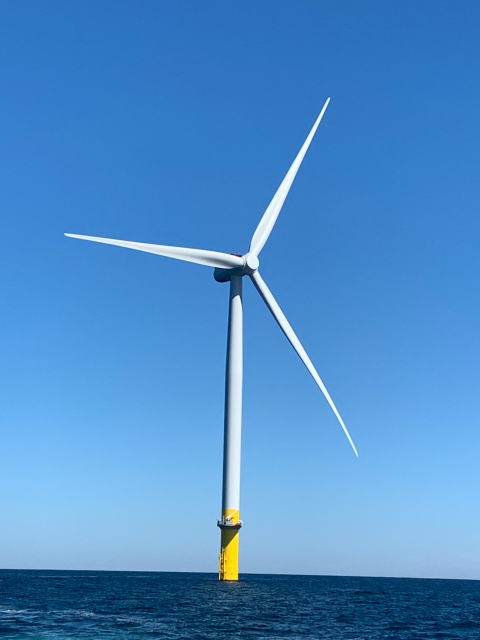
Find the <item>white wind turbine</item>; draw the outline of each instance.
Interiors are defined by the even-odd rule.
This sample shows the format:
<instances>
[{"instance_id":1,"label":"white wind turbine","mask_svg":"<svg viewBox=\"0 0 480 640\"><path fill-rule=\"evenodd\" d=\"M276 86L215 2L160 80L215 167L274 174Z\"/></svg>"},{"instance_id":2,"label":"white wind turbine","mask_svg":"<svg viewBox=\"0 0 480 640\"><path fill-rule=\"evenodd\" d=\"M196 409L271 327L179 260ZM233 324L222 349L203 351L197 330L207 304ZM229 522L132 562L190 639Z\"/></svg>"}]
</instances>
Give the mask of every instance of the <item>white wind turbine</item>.
<instances>
[{"instance_id":1,"label":"white wind turbine","mask_svg":"<svg viewBox=\"0 0 480 640\"><path fill-rule=\"evenodd\" d=\"M259 254L269 237L303 159L329 103L328 98L306 140L264 214L252 238L249 251L242 256L206 250L151 244L72 234L64 234L70 237L129 248L208 266L214 268L214 278L219 282L230 282L230 293L226 369L222 506L222 517L218 524L221 529L220 580L238 580L238 535L242 522L239 518L243 367L243 325L242 278L248 275L278 324L319 387L338 420L356 455L357 451L348 431L322 380L278 304L259 273Z\"/></svg>"}]
</instances>

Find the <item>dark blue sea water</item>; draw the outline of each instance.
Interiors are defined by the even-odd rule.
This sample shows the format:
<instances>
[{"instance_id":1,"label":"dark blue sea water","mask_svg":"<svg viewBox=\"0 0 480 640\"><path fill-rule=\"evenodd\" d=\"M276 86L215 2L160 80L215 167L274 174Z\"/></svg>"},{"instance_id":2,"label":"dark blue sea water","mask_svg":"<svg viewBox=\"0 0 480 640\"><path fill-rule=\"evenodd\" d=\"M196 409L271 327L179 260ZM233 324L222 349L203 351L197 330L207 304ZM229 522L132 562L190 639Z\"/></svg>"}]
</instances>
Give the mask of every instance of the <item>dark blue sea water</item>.
<instances>
[{"instance_id":1,"label":"dark blue sea water","mask_svg":"<svg viewBox=\"0 0 480 640\"><path fill-rule=\"evenodd\" d=\"M0 638L5 639L115 638L136 640L155 638L195 640L206 639L343 639L367 640L383 639L480 639L480 581L397 579L309 576L243 575L239 583L220 583L214 574L112 572L52 571L5 571L0 571Z\"/></svg>"}]
</instances>

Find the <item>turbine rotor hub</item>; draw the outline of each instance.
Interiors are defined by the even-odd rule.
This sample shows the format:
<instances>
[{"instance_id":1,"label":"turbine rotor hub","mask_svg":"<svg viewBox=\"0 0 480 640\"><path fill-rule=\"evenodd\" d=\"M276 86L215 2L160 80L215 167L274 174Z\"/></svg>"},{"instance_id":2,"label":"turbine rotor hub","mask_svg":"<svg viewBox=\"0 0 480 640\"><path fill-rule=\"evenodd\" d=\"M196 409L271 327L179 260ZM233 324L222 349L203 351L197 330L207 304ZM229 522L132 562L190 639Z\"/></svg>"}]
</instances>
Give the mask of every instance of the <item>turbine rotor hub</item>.
<instances>
[{"instance_id":1,"label":"turbine rotor hub","mask_svg":"<svg viewBox=\"0 0 480 640\"><path fill-rule=\"evenodd\" d=\"M243 276L252 274L259 269L259 261L257 255L250 253L248 253L242 256L244 264L242 266L230 269L215 268L214 275L215 280L219 282L228 282L232 275Z\"/></svg>"},{"instance_id":2,"label":"turbine rotor hub","mask_svg":"<svg viewBox=\"0 0 480 640\"><path fill-rule=\"evenodd\" d=\"M255 254L249 253L243 256L245 262L244 267L248 275L258 270L259 266L259 262L258 258Z\"/></svg>"}]
</instances>

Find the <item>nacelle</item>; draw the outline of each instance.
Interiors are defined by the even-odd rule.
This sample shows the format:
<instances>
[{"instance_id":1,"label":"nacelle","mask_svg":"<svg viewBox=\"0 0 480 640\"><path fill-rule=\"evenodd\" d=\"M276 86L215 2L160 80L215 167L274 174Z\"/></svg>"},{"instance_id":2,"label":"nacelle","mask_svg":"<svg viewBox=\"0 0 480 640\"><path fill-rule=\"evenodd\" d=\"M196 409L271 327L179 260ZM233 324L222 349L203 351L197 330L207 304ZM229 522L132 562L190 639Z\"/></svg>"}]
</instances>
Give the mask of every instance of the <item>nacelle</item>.
<instances>
[{"instance_id":1,"label":"nacelle","mask_svg":"<svg viewBox=\"0 0 480 640\"><path fill-rule=\"evenodd\" d=\"M230 269L216 268L214 270L214 277L217 282L229 282L231 277L233 275L241 276L250 275L259 269L259 261L257 256L249 253L242 256L244 262L243 266Z\"/></svg>"}]
</instances>

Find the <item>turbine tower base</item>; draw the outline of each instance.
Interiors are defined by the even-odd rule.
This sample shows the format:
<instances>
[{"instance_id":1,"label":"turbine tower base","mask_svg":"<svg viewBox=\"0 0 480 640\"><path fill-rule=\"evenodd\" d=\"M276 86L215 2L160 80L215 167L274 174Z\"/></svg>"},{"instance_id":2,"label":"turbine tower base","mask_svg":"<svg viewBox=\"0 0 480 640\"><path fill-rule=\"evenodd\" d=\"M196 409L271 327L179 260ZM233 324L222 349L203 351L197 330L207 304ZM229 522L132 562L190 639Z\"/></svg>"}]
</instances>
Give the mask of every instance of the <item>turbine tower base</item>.
<instances>
[{"instance_id":1,"label":"turbine tower base","mask_svg":"<svg viewBox=\"0 0 480 640\"><path fill-rule=\"evenodd\" d=\"M239 539L239 531L243 523L239 518L239 514L238 510L228 509L223 512L222 516L222 520L218 521L217 524L221 530L221 547L219 559L219 581L238 581L238 575Z\"/></svg>"}]
</instances>

